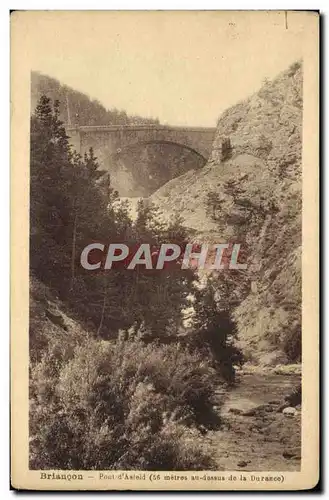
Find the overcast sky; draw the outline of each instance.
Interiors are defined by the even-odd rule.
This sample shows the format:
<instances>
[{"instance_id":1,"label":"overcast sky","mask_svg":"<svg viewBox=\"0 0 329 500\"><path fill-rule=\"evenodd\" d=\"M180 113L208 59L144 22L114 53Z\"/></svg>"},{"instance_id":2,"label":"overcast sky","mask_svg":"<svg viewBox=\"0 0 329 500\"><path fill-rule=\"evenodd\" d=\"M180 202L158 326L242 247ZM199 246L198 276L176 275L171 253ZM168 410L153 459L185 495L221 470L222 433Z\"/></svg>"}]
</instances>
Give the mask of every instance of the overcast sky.
<instances>
[{"instance_id":1,"label":"overcast sky","mask_svg":"<svg viewBox=\"0 0 329 500\"><path fill-rule=\"evenodd\" d=\"M26 24L26 49L31 60L31 68L56 78L62 82L97 99L108 108L114 107L125 110L129 113L158 118L163 123L194 126L215 126L218 116L229 106L246 97L259 88L265 77L272 78L291 63L302 56L303 13L288 13L287 26L284 12L261 13L217 12L138 12L82 12L51 13L32 13Z\"/></svg>"}]
</instances>

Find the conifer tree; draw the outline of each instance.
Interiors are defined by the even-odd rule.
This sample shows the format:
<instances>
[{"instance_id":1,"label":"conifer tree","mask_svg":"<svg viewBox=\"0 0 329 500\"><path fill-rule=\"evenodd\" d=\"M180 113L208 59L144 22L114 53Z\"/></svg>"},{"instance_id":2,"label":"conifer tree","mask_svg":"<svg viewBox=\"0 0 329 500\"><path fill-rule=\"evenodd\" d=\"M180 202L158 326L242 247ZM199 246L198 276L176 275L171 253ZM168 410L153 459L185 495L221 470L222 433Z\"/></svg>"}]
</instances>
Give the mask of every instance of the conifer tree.
<instances>
[{"instance_id":1,"label":"conifer tree","mask_svg":"<svg viewBox=\"0 0 329 500\"><path fill-rule=\"evenodd\" d=\"M213 359L215 365L223 378L229 382L233 382L235 375L234 365L241 365L243 361L242 352L236 347L235 342L237 333L235 324L231 317L229 309L225 305L225 300L218 298L218 289L215 279L208 279L206 286L198 290L195 295L196 299L194 305L195 310L193 344L200 349L208 352Z\"/></svg>"}]
</instances>

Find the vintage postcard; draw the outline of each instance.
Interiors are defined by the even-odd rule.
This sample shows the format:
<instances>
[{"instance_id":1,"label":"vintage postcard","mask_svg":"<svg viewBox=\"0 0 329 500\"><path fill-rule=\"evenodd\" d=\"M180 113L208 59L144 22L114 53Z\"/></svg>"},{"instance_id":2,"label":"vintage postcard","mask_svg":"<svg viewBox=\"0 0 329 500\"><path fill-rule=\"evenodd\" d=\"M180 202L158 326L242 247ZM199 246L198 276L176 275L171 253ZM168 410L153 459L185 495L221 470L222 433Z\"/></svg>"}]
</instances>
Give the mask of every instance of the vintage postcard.
<instances>
[{"instance_id":1,"label":"vintage postcard","mask_svg":"<svg viewBox=\"0 0 329 500\"><path fill-rule=\"evenodd\" d=\"M11 486L16 489L37 490L302 490L315 488L319 480L318 197L319 164L319 13L314 11L16 11L11 14L11 395Z\"/></svg>"}]
</instances>

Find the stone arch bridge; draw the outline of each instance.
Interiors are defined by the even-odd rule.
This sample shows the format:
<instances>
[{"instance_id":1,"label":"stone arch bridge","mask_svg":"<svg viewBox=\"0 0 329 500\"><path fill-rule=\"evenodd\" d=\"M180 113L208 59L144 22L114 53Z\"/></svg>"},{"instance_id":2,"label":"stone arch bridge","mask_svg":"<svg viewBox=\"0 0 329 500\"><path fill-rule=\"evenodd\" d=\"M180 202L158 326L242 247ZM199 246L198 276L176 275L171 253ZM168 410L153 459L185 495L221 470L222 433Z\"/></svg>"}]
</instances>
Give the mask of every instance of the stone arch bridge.
<instances>
[{"instance_id":1,"label":"stone arch bridge","mask_svg":"<svg viewBox=\"0 0 329 500\"><path fill-rule=\"evenodd\" d=\"M180 146L184 150L189 150L199 157L202 157L205 164L211 154L216 128L186 127L177 127L145 124L145 125L113 126L82 126L66 129L71 144L77 152L83 155L91 146L101 166L110 168L110 159L121 153L138 146L153 144L172 144Z\"/></svg>"}]
</instances>

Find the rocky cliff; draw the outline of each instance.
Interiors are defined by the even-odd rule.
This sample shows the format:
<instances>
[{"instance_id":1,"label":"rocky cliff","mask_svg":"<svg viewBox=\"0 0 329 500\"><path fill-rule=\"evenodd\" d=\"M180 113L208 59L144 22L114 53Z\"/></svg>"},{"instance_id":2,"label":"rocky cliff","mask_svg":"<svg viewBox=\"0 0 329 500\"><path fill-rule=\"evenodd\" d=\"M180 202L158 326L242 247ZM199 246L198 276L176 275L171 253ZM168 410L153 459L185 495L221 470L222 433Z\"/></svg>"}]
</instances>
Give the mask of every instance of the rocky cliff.
<instances>
[{"instance_id":1,"label":"rocky cliff","mask_svg":"<svg viewBox=\"0 0 329 500\"><path fill-rule=\"evenodd\" d=\"M266 81L258 92L224 112L219 119L212 154L206 166L202 170L192 171L170 181L153 194L151 198L162 210L165 218L180 215L193 236L199 240L218 242L238 241L247 248L248 268L242 279L247 283L246 293L240 295L239 304L233 311L245 353L250 360L264 364L272 364L300 360L301 310L301 225L302 188L301 181L302 123L302 62L296 62L272 81Z\"/></svg>"}]
</instances>

